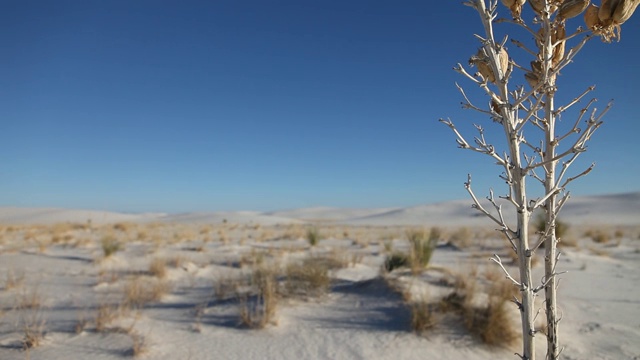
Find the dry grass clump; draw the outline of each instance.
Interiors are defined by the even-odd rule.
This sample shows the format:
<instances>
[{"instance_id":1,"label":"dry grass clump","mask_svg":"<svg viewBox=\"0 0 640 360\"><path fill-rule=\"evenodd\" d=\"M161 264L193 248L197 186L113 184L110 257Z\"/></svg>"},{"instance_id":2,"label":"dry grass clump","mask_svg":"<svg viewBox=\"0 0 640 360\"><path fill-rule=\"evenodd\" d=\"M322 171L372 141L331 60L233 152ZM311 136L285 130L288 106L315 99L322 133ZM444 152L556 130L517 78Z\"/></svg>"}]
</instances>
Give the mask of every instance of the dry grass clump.
<instances>
[{"instance_id":1,"label":"dry grass clump","mask_svg":"<svg viewBox=\"0 0 640 360\"><path fill-rule=\"evenodd\" d=\"M457 275L454 282L454 292L442 299L441 306L442 311L447 312L452 311L461 315L465 326L471 334L485 344L492 346L512 346L518 337L511 324L512 320L506 306L519 290L499 273L490 272L485 274L485 279L487 283L482 286L478 278ZM482 294L481 301L477 301Z\"/></svg>"},{"instance_id":2,"label":"dry grass clump","mask_svg":"<svg viewBox=\"0 0 640 360\"><path fill-rule=\"evenodd\" d=\"M308 241L310 246L316 246L318 243L320 239L320 233L317 227L312 227L308 229L307 228L306 237L307 241Z\"/></svg>"},{"instance_id":3,"label":"dry grass clump","mask_svg":"<svg viewBox=\"0 0 640 360\"><path fill-rule=\"evenodd\" d=\"M438 322L438 315L439 307L435 304L429 302L424 298L417 301L412 302L410 306L411 308L411 327L413 331L419 334L422 334L434 328Z\"/></svg>"},{"instance_id":4,"label":"dry grass clump","mask_svg":"<svg viewBox=\"0 0 640 360\"><path fill-rule=\"evenodd\" d=\"M433 227L427 235L426 230L408 230L406 234L411 246L410 258L409 258L412 271L415 274L420 272L426 268L429 263L438 241L441 237L441 232L439 228Z\"/></svg>"},{"instance_id":5,"label":"dry grass clump","mask_svg":"<svg viewBox=\"0 0 640 360\"><path fill-rule=\"evenodd\" d=\"M134 331L130 331L129 335L132 341L132 344L130 352L132 357L138 357L148 352L149 348L149 345L146 337Z\"/></svg>"},{"instance_id":6,"label":"dry grass clump","mask_svg":"<svg viewBox=\"0 0 640 360\"><path fill-rule=\"evenodd\" d=\"M278 299L277 290L277 278L274 269L260 268L254 271L251 276L250 281L251 291L240 294L238 294L239 302L240 323L244 326L249 328L256 329L264 328L268 324L275 323L275 316Z\"/></svg>"},{"instance_id":7,"label":"dry grass clump","mask_svg":"<svg viewBox=\"0 0 640 360\"><path fill-rule=\"evenodd\" d=\"M473 235L472 231L468 227L463 227L455 230L451 235L449 241L458 248L462 249L467 248L472 245L472 241Z\"/></svg>"},{"instance_id":8,"label":"dry grass clump","mask_svg":"<svg viewBox=\"0 0 640 360\"><path fill-rule=\"evenodd\" d=\"M120 242L117 239L117 238L112 235L105 235L101 240L101 245L105 259L109 257L118 251L121 250L122 246Z\"/></svg>"},{"instance_id":9,"label":"dry grass clump","mask_svg":"<svg viewBox=\"0 0 640 360\"><path fill-rule=\"evenodd\" d=\"M595 229L590 229L585 232L584 236L591 238L593 242L597 243L602 244L608 243L611 239L609 235L606 231L599 229L593 230Z\"/></svg>"},{"instance_id":10,"label":"dry grass clump","mask_svg":"<svg viewBox=\"0 0 640 360\"><path fill-rule=\"evenodd\" d=\"M26 350L39 346L44 338L46 333L46 321L38 309L24 314L20 322L23 334L22 344L24 350Z\"/></svg>"},{"instance_id":11,"label":"dry grass clump","mask_svg":"<svg viewBox=\"0 0 640 360\"><path fill-rule=\"evenodd\" d=\"M115 320L120 316L120 310L118 306L105 304L101 304L98 308L97 313L95 319L95 330L98 332L104 332L108 329L108 325Z\"/></svg>"},{"instance_id":12,"label":"dry grass clump","mask_svg":"<svg viewBox=\"0 0 640 360\"><path fill-rule=\"evenodd\" d=\"M166 277L166 273L167 273L166 267L167 263L165 259L159 258L154 258L151 262L149 266L149 273L153 276L157 277L158 278L162 278Z\"/></svg>"},{"instance_id":13,"label":"dry grass clump","mask_svg":"<svg viewBox=\"0 0 640 360\"><path fill-rule=\"evenodd\" d=\"M124 288L124 304L129 307L138 308L142 308L148 303L160 301L164 295L170 292L170 286L168 282L151 278L135 277L127 282Z\"/></svg>"},{"instance_id":14,"label":"dry grass clump","mask_svg":"<svg viewBox=\"0 0 640 360\"><path fill-rule=\"evenodd\" d=\"M515 285L504 279L500 281L492 281L489 286L488 293L488 301L480 307L470 306L465 307L463 315L466 327L469 331L484 343L490 346L508 346L513 344L518 337L511 324L511 319L506 308L506 306L514 296Z\"/></svg>"},{"instance_id":15,"label":"dry grass clump","mask_svg":"<svg viewBox=\"0 0 640 360\"><path fill-rule=\"evenodd\" d=\"M300 263L294 263L287 266L286 271L286 275L285 290L287 295L310 296L317 296L325 293L328 289L331 283L328 273L330 265L326 259L318 258L309 258Z\"/></svg>"}]
</instances>

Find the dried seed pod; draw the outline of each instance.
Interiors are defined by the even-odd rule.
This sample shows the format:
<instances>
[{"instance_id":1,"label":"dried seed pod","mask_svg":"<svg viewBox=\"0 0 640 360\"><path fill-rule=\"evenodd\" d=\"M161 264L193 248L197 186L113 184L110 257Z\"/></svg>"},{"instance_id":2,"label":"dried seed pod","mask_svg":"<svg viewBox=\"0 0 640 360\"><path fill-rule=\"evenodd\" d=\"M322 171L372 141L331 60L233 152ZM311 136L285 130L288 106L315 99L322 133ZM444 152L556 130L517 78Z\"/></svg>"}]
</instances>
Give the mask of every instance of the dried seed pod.
<instances>
[{"instance_id":1,"label":"dried seed pod","mask_svg":"<svg viewBox=\"0 0 640 360\"><path fill-rule=\"evenodd\" d=\"M540 61L539 60L535 60L530 62L531 68L533 73L537 74L541 74L542 72L542 65Z\"/></svg>"},{"instance_id":2,"label":"dried seed pod","mask_svg":"<svg viewBox=\"0 0 640 360\"><path fill-rule=\"evenodd\" d=\"M593 31L596 32L596 28L601 26L600 20L598 16L598 14L599 8L595 5L591 4L585 11L584 16L584 21L587 27Z\"/></svg>"},{"instance_id":3,"label":"dried seed pod","mask_svg":"<svg viewBox=\"0 0 640 360\"><path fill-rule=\"evenodd\" d=\"M532 88L534 88L538 85L539 79L538 75L537 75L532 72L526 72L524 76L526 80Z\"/></svg>"},{"instance_id":4,"label":"dried seed pod","mask_svg":"<svg viewBox=\"0 0 640 360\"><path fill-rule=\"evenodd\" d=\"M501 112L500 106L493 98L490 103L490 104L492 111L498 114L502 113Z\"/></svg>"},{"instance_id":5,"label":"dried seed pod","mask_svg":"<svg viewBox=\"0 0 640 360\"><path fill-rule=\"evenodd\" d=\"M616 24L622 24L630 18L640 3L640 0L620 0L617 5L612 15L613 22Z\"/></svg>"},{"instance_id":6,"label":"dried seed pod","mask_svg":"<svg viewBox=\"0 0 640 360\"><path fill-rule=\"evenodd\" d=\"M529 3L532 8L536 14L541 15L544 10L545 4L545 0L529 0Z\"/></svg>"},{"instance_id":7,"label":"dried seed pod","mask_svg":"<svg viewBox=\"0 0 640 360\"><path fill-rule=\"evenodd\" d=\"M501 0L501 1L505 6L511 10L512 15L514 19L518 19L521 17L522 7L525 4L526 0Z\"/></svg>"},{"instance_id":8,"label":"dried seed pod","mask_svg":"<svg viewBox=\"0 0 640 360\"><path fill-rule=\"evenodd\" d=\"M600 8L598 14L599 20L605 25L610 25L612 21L612 15L620 0L602 0Z\"/></svg>"},{"instance_id":9,"label":"dried seed pod","mask_svg":"<svg viewBox=\"0 0 640 360\"><path fill-rule=\"evenodd\" d=\"M509 56L505 48L501 48L498 54L498 56L501 68L503 75L507 71L509 63Z\"/></svg>"},{"instance_id":10,"label":"dried seed pod","mask_svg":"<svg viewBox=\"0 0 640 360\"><path fill-rule=\"evenodd\" d=\"M470 58L469 63L473 65L477 66L479 72L485 80L491 82L495 82L495 76L490 66L489 65L485 55L482 49L479 49L477 54Z\"/></svg>"},{"instance_id":11,"label":"dried seed pod","mask_svg":"<svg viewBox=\"0 0 640 360\"><path fill-rule=\"evenodd\" d=\"M581 13L589 6L590 0L565 0L560 6L558 13L558 17L561 19L568 19L577 16Z\"/></svg>"},{"instance_id":12,"label":"dried seed pod","mask_svg":"<svg viewBox=\"0 0 640 360\"><path fill-rule=\"evenodd\" d=\"M553 49L552 64L555 68L558 64L564 56L565 47L565 43L564 39L566 35L566 31L563 22L553 31L552 37L552 41L554 44L557 43Z\"/></svg>"},{"instance_id":13,"label":"dried seed pod","mask_svg":"<svg viewBox=\"0 0 640 360\"><path fill-rule=\"evenodd\" d=\"M495 83L497 79L482 49L480 49L477 54L470 59L469 63L477 66L479 72L483 77L486 81ZM509 57L507 52L505 48L503 48L497 53L500 64L502 72L506 72L507 68L509 64Z\"/></svg>"}]
</instances>

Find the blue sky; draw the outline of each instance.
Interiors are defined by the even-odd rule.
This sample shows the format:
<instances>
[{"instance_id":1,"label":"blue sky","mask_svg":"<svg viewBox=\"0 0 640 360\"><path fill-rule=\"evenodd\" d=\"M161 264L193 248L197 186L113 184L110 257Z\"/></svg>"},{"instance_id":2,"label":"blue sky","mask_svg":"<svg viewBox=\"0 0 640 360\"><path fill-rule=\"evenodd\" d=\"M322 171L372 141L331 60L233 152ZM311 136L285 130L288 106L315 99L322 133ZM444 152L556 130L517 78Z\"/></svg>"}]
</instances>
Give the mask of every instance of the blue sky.
<instances>
[{"instance_id":1,"label":"blue sky","mask_svg":"<svg viewBox=\"0 0 640 360\"><path fill-rule=\"evenodd\" d=\"M482 155L457 149L451 132L436 120L448 116L470 135L473 122L498 131L485 116L460 109L461 98L453 83L459 82L483 105L486 101L479 92L451 69L458 62L465 64L479 46L472 33L482 31L476 12L457 1L319 1L90 1L3 1L0 23L0 206L47 206L132 211L266 210L325 205L347 207L405 206L467 197L463 184L469 171L479 196L493 186L498 194L504 191L499 168ZM559 100L569 99L594 83L600 107L613 97L615 104L575 171L595 160L596 171L571 185L574 195L640 191L637 142L640 120L637 114L640 44L640 14L624 24L621 43L604 44L594 39L559 79ZM498 33L515 29L511 24L498 25ZM514 57L524 53L512 45L508 49ZM566 114L568 124L575 114ZM526 43L531 37L519 34Z\"/></svg>"}]
</instances>

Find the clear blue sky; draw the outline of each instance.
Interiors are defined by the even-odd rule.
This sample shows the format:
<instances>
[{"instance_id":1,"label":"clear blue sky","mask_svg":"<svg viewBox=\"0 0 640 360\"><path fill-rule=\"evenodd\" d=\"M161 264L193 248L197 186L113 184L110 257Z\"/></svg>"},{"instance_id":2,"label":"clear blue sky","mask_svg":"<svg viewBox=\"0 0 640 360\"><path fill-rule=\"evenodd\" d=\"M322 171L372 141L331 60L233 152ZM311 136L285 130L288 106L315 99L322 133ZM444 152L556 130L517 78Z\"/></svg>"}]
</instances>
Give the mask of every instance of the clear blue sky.
<instances>
[{"instance_id":1,"label":"clear blue sky","mask_svg":"<svg viewBox=\"0 0 640 360\"><path fill-rule=\"evenodd\" d=\"M347 207L405 206L467 197L463 185L468 171L474 174L476 191L483 196L491 185L501 194L504 190L499 168L482 155L457 149L452 133L436 120L446 116L468 131L474 121L496 130L485 116L459 109L460 96L453 83L464 84L482 105L487 100L451 68L458 62L466 63L479 45L471 34L482 30L476 12L457 1L337 1L333 0L105 1L3 1L0 21L0 206L45 206L133 211L265 210L324 205ZM640 13L623 26L622 42L607 45L593 40L559 80L561 98L568 99L594 83L601 107L613 97L615 105L579 166L597 162L595 172L570 186L576 195L638 191L640 174L637 139L640 129L638 112L640 69ZM499 32L514 29L513 25L502 24ZM513 44L508 51L523 54Z\"/></svg>"}]
</instances>

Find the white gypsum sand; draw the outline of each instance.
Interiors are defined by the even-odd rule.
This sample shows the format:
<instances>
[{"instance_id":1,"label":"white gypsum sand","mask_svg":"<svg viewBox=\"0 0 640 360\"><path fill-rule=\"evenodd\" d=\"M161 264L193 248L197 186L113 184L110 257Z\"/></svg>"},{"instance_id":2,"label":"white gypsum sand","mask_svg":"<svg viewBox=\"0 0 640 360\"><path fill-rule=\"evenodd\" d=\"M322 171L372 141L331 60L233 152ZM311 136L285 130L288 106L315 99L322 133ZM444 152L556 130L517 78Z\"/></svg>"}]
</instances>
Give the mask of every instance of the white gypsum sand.
<instances>
[{"instance_id":1,"label":"white gypsum sand","mask_svg":"<svg viewBox=\"0 0 640 360\"><path fill-rule=\"evenodd\" d=\"M126 214L75 210L0 208L0 359L118 359L136 357L154 359L480 359L511 358L518 345L491 347L467 330L452 298L442 299L456 291L456 278L476 285L472 306L486 304L488 286L502 278L491 274L497 268L487 260L495 252L508 262L509 252L503 239L483 220L469 210L469 200L399 209L349 209L316 208L273 212L229 212L180 214ZM565 271L559 293L563 320L560 324L565 359L632 359L640 356L640 309L636 301L640 296L640 193L571 199L560 218L571 225L562 240L560 271ZM406 230L422 225L442 228L428 269L399 268L386 275L381 269L388 254L409 252ZM412 305L424 301L449 307L432 306L433 322L421 335L411 331ZM508 303L506 313L515 329L518 325L518 312ZM264 305L275 304L272 318L262 319ZM310 229L317 229L319 241L312 247L308 238ZM543 274L542 259L533 267L538 280ZM278 292L270 293L269 280Z\"/></svg>"}]
</instances>

